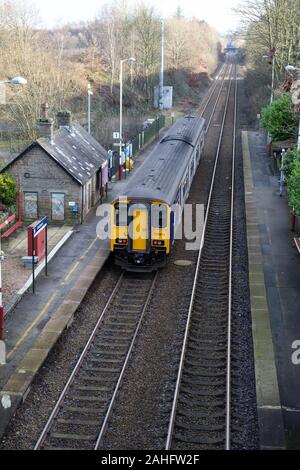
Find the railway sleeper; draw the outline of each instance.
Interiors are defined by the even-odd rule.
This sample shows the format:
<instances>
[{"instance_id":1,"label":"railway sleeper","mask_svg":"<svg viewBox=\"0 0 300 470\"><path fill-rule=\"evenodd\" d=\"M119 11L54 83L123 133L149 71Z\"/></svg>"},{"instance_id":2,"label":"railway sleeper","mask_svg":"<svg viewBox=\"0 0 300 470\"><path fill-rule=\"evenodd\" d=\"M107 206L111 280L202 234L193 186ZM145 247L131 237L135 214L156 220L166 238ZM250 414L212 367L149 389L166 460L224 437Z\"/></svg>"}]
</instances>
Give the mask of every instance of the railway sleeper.
<instances>
[{"instance_id":1,"label":"railway sleeper","mask_svg":"<svg viewBox=\"0 0 300 470\"><path fill-rule=\"evenodd\" d=\"M188 435L177 432L175 432L175 439L186 444L189 443L189 444L204 445L218 445L216 444L222 445L224 442L224 437L220 436L216 437L200 436L196 434L191 435L190 432Z\"/></svg>"},{"instance_id":2,"label":"railway sleeper","mask_svg":"<svg viewBox=\"0 0 300 470\"><path fill-rule=\"evenodd\" d=\"M85 367L84 370L88 372L93 372L103 374L101 373L114 374L118 374L120 371L120 367L116 368L94 367Z\"/></svg>"},{"instance_id":3,"label":"railway sleeper","mask_svg":"<svg viewBox=\"0 0 300 470\"><path fill-rule=\"evenodd\" d=\"M209 371L205 368L201 368L201 366L199 370L199 364L195 364L195 370L191 369L189 370L188 374L192 376L212 378L210 377L225 377L226 375L226 371L221 369L216 371L211 372Z\"/></svg>"},{"instance_id":4,"label":"railway sleeper","mask_svg":"<svg viewBox=\"0 0 300 470\"><path fill-rule=\"evenodd\" d=\"M193 400L193 397L187 396L187 397L183 395L179 397L179 402L183 404L184 406L183 410L185 411L187 410L193 412L193 411L197 412L197 410L205 410L205 412L215 412L215 410L219 408L223 413L224 409L224 404L225 404L224 400L215 400L212 402L207 403L205 400L201 401L201 399ZM180 411L180 408L178 408L178 411Z\"/></svg>"},{"instance_id":5,"label":"railway sleeper","mask_svg":"<svg viewBox=\"0 0 300 470\"><path fill-rule=\"evenodd\" d=\"M182 429L190 431L203 432L212 432L225 431L225 427L224 423L222 424L194 424L190 424L192 423L181 420L176 420L176 424L175 422L176 427L182 428Z\"/></svg>"},{"instance_id":6,"label":"railway sleeper","mask_svg":"<svg viewBox=\"0 0 300 470\"><path fill-rule=\"evenodd\" d=\"M210 391L200 389L200 388L195 389L195 388L187 387L184 384L184 377L182 380L181 391L186 394L190 396L193 399L200 397L206 397L206 398L226 396L225 395L224 387L221 388L223 389L215 390L208 390Z\"/></svg>"},{"instance_id":7,"label":"railway sleeper","mask_svg":"<svg viewBox=\"0 0 300 470\"><path fill-rule=\"evenodd\" d=\"M185 365L186 365L192 362L194 366L197 364L202 367L208 367L211 369L223 369L226 363L226 359L225 359L221 361L213 361L213 364L209 361L204 360L199 363L199 358L201 361L201 357L198 355L196 355L189 351L187 351L185 361Z\"/></svg>"},{"instance_id":8,"label":"railway sleeper","mask_svg":"<svg viewBox=\"0 0 300 470\"><path fill-rule=\"evenodd\" d=\"M100 386L86 386L82 385L72 384L72 388L76 390L82 391L93 392L97 392L112 393L113 391L112 387Z\"/></svg>"},{"instance_id":9,"label":"railway sleeper","mask_svg":"<svg viewBox=\"0 0 300 470\"><path fill-rule=\"evenodd\" d=\"M195 386L195 385L199 386L212 387L220 387L224 386L224 380L217 379L213 380L213 376L209 377L200 377L196 379L195 376L192 378L185 377L182 381L182 385L190 385Z\"/></svg>"},{"instance_id":10,"label":"railway sleeper","mask_svg":"<svg viewBox=\"0 0 300 470\"><path fill-rule=\"evenodd\" d=\"M208 410L202 411L194 410L185 410L187 409L181 410L179 408L178 412L178 416L183 416L189 418L197 418L201 419L220 418L220 419L225 417L225 410L215 411Z\"/></svg>"},{"instance_id":11,"label":"railway sleeper","mask_svg":"<svg viewBox=\"0 0 300 470\"><path fill-rule=\"evenodd\" d=\"M68 433L57 433L53 432L55 433L50 433L49 437L52 439L65 440L85 441L94 442L97 438L97 434L88 435Z\"/></svg>"}]
</instances>

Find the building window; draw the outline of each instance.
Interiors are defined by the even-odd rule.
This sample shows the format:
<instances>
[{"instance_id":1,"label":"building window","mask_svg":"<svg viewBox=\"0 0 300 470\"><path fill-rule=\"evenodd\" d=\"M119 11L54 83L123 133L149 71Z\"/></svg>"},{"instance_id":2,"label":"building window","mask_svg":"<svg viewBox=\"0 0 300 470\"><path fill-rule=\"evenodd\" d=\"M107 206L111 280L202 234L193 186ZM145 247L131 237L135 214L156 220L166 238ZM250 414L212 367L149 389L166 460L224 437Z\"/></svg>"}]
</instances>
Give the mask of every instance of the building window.
<instances>
[{"instance_id":1,"label":"building window","mask_svg":"<svg viewBox=\"0 0 300 470\"><path fill-rule=\"evenodd\" d=\"M118 226L127 226L127 204L123 203L116 203L114 207L115 209L115 225Z\"/></svg>"},{"instance_id":2,"label":"building window","mask_svg":"<svg viewBox=\"0 0 300 470\"><path fill-rule=\"evenodd\" d=\"M151 208L152 227L157 228L165 228L167 225L167 208L165 205L159 204L153 204Z\"/></svg>"},{"instance_id":3,"label":"building window","mask_svg":"<svg viewBox=\"0 0 300 470\"><path fill-rule=\"evenodd\" d=\"M60 221L64 220L65 214L65 194L63 193L52 193L51 196L52 220Z\"/></svg>"},{"instance_id":4,"label":"building window","mask_svg":"<svg viewBox=\"0 0 300 470\"><path fill-rule=\"evenodd\" d=\"M24 192L24 207L25 217L29 219L37 219L38 217L38 193L36 192Z\"/></svg>"}]
</instances>

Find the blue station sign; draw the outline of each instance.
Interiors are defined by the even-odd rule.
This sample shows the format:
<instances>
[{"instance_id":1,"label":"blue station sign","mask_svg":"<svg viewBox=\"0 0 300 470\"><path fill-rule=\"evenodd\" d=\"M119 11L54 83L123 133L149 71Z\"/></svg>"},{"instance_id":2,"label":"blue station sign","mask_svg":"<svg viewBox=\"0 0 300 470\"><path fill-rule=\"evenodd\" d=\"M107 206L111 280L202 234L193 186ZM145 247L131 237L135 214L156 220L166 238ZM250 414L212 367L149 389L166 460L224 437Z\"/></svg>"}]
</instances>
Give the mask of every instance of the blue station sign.
<instances>
[{"instance_id":1,"label":"blue station sign","mask_svg":"<svg viewBox=\"0 0 300 470\"><path fill-rule=\"evenodd\" d=\"M38 221L36 225L33 228L33 236L35 237L48 225L47 217L43 217L40 221Z\"/></svg>"}]
</instances>

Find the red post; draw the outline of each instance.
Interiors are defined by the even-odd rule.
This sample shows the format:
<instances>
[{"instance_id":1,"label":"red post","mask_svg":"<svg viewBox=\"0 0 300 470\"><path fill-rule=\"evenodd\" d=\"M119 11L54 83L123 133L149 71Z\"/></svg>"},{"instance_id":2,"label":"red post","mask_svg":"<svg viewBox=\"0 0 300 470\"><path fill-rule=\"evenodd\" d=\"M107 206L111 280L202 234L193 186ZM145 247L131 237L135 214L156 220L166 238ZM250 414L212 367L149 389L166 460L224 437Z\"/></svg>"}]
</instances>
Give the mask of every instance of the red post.
<instances>
[{"instance_id":1,"label":"red post","mask_svg":"<svg viewBox=\"0 0 300 470\"><path fill-rule=\"evenodd\" d=\"M295 231L296 221L296 217L295 212L291 212L290 215L290 226L291 231Z\"/></svg>"},{"instance_id":2,"label":"red post","mask_svg":"<svg viewBox=\"0 0 300 470\"><path fill-rule=\"evenodd\" d=\"M2 265L3 256L1 248L1 238L0 241L0 340L3 340L4 338L4 312L3 305L2 286L2 268L1 263Z\"/></svg>"},{"instance_id":3,"label":"red post","mask_svg":"<svg viewBox=\"0 0 300 470\"><path fill-rule=\"evenodd\" d=\"M119 166L119 180L123 179L122 178L123 172L123 167L120 163Z\"/></svg>"},{"instance_id":4,"label":"red post","mask_svg":"<svg viewBox=\"0 0 300 470\"><path fill-rule=\"evenodd\" d=\"M21 205L21 180L19 175L18 178L18 220L20 223L22 218Z\"/></svg>"},{"instance_id":5,"label":"red post","mask_svg":"<svg viewBox=\"0 0 300 470\"><path fill-rule=\"evenodd\" d=\"M4 340L4 312L3 305L1 305L0 308L0 340ZM1 291L1 295L2 297L2 293Z\"/></svg>"}]
</instances>

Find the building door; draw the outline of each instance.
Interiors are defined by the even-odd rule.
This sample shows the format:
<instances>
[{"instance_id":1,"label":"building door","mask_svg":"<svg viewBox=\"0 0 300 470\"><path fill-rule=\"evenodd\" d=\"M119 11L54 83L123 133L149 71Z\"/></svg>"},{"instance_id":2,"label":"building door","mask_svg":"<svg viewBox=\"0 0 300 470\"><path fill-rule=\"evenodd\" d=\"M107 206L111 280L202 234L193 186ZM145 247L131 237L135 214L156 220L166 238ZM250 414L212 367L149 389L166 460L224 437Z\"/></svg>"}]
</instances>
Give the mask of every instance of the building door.
<instances>
[{"instance_id":1,"label":"building door","mask_svg":"<svg viewBox=\"0 0 300 470\"><path fill-rule=\"evenodd\" d=\"M148 225L148 211L146 206L141 204L139 205L134 205L132 208L133 213L132 214L132 219L133 224L132 229L133 229L132 238L132 249L135 251L146 251L147 247L148 235L149 230Z\"/></svg>"},{"instance_id":2,"label":"building door","mask_svg":"<svg viewBox=\"0 0 300 470\"><path fill-rule=\"evenodd\" d=\"M25 217L29 219L37 219L38 217L38 193L36 192L24 192L24 209Z\"/></svg>"},{"instance_id":3,"label":"building door","mask_svg":"<svg viewBox=\"0 0 300 470\"><path fill-rule=\"evenodd\" d=\"M52 212L51 217L52 215L52 220L61 221L63 221L65 217L65 194L63 193L52 193L51 198L52 196L51 202L51 206Z\"/></svg>"},{"instance_id":4,"label":"building door","mask_svg":"<svg viewBox=\"0 0 300 470\"><path fill-rule=\"evenodd\" d=\"M88 195L87 200L88 210L90 210L92 206L92 192L91 183L88 183L87 190Z\"/></svg>"}]
</instances>

